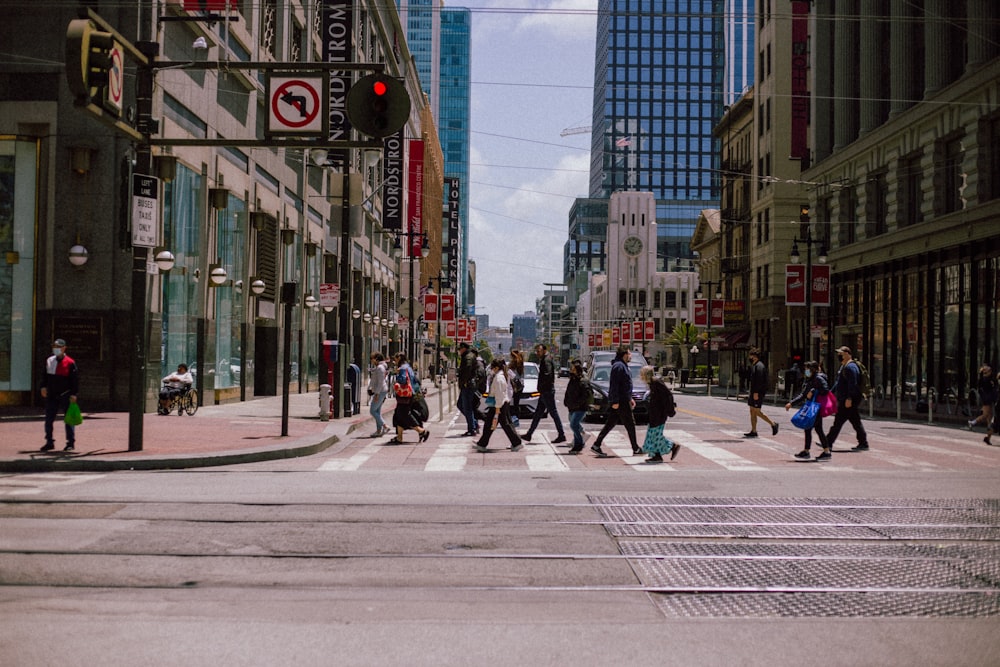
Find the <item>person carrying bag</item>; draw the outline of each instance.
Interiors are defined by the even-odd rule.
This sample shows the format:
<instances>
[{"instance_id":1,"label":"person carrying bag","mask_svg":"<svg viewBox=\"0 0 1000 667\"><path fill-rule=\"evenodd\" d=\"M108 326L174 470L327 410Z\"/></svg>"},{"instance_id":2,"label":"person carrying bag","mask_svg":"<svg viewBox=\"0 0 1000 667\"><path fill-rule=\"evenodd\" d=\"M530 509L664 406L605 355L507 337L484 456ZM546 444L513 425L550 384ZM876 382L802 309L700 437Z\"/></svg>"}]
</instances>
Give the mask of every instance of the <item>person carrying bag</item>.
<instances>
[{"instance_id":1,"label":"person carrying bag","mask_svg":"<svg viewBox=\"0 0 1000 667\"><path fill-rule=\"evenodd\" d=\"M829 390L829 380L817 361L808 361L805 365L804 380L800 393L784 405L786 412L796 405L803 404L801 409L792 419L793 425L803 429L805 441L803 450L793 456L798 459L805 460L810 459L810 450L813 430L818 435L823 451L815 460L824 461L830 460L831 456L830 446L822 427L822 421L824 414L824 408Z\"/></svg>"}]
</instances>

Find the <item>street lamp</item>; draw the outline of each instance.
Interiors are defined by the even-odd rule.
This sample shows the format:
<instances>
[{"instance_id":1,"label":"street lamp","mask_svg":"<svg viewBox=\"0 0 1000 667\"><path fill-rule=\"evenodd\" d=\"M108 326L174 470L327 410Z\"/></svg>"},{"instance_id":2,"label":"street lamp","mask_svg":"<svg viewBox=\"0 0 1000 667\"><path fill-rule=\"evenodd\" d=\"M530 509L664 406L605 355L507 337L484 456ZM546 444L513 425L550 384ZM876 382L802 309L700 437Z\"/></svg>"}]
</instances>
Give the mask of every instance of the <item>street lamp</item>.
<instances>
[{"instance_id":1,"label":"street lamp","mask_svg":"<svg viewBox=\"0 0 1000 667\"><path fill-rule=\"evenodd\" d=\"M413 251L412 244L408 242L406 255L410 265L410 278L411 286L409 300L409 315L408 328L409 342L407 355L412 364L415 358L415 302L417 291L416 275L413 264L415 260L428 257L430 253L430 246L426 233L420 232L397 232L393 249L393 254L398 258L402 258L404 254L404 249L400 239L404 237L408 238L417 237L421 238L419 258Z\"/></svg>"},{"instance_id":2,"label":"street lamp","mask_svg":"<svg viewBox=\"0 0 1000 667\"><path fill-rule=\"evenodd\" d=\"M708 357L707 360L707 394L711 397L711 388L713 375L713 371L711 349L711 337L713 321L713 300L718 300L722 298L722 291L715 291L713 296L713 288L722 284L717 281L702 281L701 284L707 286L709 295L708 299L707 316L706 349ZM702 292L698 291L697 298L703 298Z\"/></svg>"},{"instance_id":3,"label":"street lamp","mask_svg":"<svg viewBox=\"0 0 1000 667\"><path fill-rule=\"evenodd\" d=\"M439 298L438 303L438 311L435 329L435 356L434 360L435 372L435 377L440 375L441 355L441 334L442 318L441 303ZM428 286L429 290L433 290L433 282L437 282L439 293L444 294L450 292L449 283L448 279L440 275L435 277L433 276L429 277Z\"/></svg>"},{"instance_id":4,"label":"street lamp","mask_svg":"<svg viewBox=\"0 0 1000 667\"><path fill-rule=\"evenodd\" d=\"M696 363L696 358L700 351L697 345L693 345L690 350L691 362L691 371L690 375L693 383L693 378L695 373Z\"/></svg>"},{"instance_id":5,"label":"street lamp","mask_svg":"<svg viewBox=\"0 0 1000 667\"><path fill-rule=\"evenodd\" d=\"M801 204L800 209L800 224L804 227L805 238L793 239L793 245L790 255L790 259L793 264L798 264L801 260L798 247L798 243L805 243L807 248L806 277L806 287L805 292L807 321L806 336L807 360L815 359L812 352L812 296L813 288L812 265L812 247L814 243L820 246L817 258L820 264L825 264L827 260L827 251L824 240L814 239L811 234L810 208L808 204Z\"/></svg>"}]
</instances>

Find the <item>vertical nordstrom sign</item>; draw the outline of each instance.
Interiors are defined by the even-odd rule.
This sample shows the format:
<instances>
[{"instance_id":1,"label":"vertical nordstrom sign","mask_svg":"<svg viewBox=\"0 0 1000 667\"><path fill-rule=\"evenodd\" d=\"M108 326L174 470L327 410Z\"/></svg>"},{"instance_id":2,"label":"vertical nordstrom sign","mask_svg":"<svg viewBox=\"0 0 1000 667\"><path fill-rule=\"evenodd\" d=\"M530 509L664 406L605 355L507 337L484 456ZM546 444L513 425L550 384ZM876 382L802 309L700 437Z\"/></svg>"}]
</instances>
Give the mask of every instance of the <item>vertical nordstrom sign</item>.
<instances>
[{"instance_id":1,"label":"vertical nordstrom sign","mask_svg":"<svg viewBox=\"0 0 1000 667\"><path fill-rule=\"evenodd\" d=\"M322 6L323 58L326 63L352 62L352 36L353 0L324 0ZM329 116L329 140L349 140L351 127L346 112L346 95L352 83L351 73L347 71L330 71L328 80ZM329 157L335 161L335 166L342 168L346 162L345 155L334 155L341 152L331 151Z\"/></svg>"}]
</instances>

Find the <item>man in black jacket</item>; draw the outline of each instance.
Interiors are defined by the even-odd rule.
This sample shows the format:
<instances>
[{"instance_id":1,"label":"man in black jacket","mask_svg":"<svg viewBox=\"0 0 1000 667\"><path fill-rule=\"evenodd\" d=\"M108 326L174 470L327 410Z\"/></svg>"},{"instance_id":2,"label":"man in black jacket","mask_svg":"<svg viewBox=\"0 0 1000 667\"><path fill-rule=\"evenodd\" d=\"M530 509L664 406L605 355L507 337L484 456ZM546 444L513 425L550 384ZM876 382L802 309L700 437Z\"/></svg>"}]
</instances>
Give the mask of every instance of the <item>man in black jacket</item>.
<instances>
[{"instance_id":1,"label":"man in black jacket","mask_svg":"<svg viewBox=\"0 0 1000 667\"><path fill-rule=\"evenodd\" d=\"M468 437L476 435L479 431L475 410L478 402L478 393L476 389L476 356L470 349L469 343L463 342L458 345L459 360L458 375L459 390L458 409L467 420L467 430L462 437Z\"/></svg>"},{"instance_id":2,"label":"man in black jacket","mask_svg":"<svg viewBox=\"0 0 1000 667\"><path fill-rule=\"evenodd\" d=\"M539 370L539 374L537 387L539 392L539 404L536 408L531 424L527 432L522 436L525 441L530 441L532 435L546 411L552 418L557 430L558 436L552 443L561 443L566 441L563 425L559 416L556 404L554 384L556 376L556 370L554 362L547 354L547 346L543 344L537 344L535 349Z\"/></svg>"},{"instance_id":3,"label":"man in black jacket","mask_svg":"<svg viewBox=\"0 0 1000 667\"><path fill-rule=\"evenodd\" d=\"M768 375L766 367L760 358L760 351L755 348L750 350L749 355L750 362L748 402L750 414L750 431L743 436L747 438L758 438L757 427L758 418L769 424L772 429L772 435L777 435L779 427L777 423L772 420L762 412L762 406L768 387Z\"/></svg>"}]
</instances>

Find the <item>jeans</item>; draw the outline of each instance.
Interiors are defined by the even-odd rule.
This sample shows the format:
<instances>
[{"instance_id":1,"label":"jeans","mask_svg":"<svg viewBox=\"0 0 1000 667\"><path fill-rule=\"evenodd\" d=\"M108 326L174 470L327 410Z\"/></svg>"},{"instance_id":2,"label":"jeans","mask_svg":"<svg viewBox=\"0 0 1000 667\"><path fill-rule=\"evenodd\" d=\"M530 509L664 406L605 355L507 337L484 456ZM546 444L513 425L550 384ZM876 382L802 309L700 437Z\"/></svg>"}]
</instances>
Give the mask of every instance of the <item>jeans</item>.
<instances>
[{"instance_id":1,"label":"jeans","mask_svg":"<svg viewBox=\"0 0 1000 667\"><path fill-rule=\"evenodd\" d=\"M61 396L50 396L46 398L45 411L45 426L44 424L46 444L54 444L54 423L57 413L61 412L65 413L69 403L69 394ZM75 442L75 427L69 424L65 424L66 445L73 445Z\"/></svg>"},{"instance_id":2,"label":"jeans","mask_svg":"<svg viewBox=\"0 0 1000 667\"><path fill-rule=\"evenodd\" d=\"M463 387L460 391L458 402L458 410L465 416L467 423L467 432L475 432L477 429L477 422L475 409L477 398L477 393L474 387Z\"/></svg>"},{"instance_id":3,"label":"jeans","mask_svg":"<svg viewBox=\"0 0 1000 667\"><path fill-rule=\"evenodd\" d=\"M586 415L586 410L569 412L569 422L570 428L573 434L573 449L582 449L584 445L584 439L583 420Z\"/></svg>"},{"instance_id":4,"label":"jeans","mask_svg":"<svg viewBox=\"0 0 1000 667\"><path fill-rule=\"evenodd\" d=\"M564 437L564 429L556 405L555 391L554 388L540 393L539 400L539 405L536 409L530 426L527 432L529 436L534 432L543 416L546 412L551 416L557 430L559 437ZM544 411L541 406L544 406Z\"/></svg>"},{"instance_id":5,"label":"jeans","mask_svg":"<svg viewBox=\"0 0 1000 667\"><path fill-rule=\"evenodd\" d=\"M374 417L376 428L376 430L380 431L384 429L385 423L381 415L381 409L385 400L386 400L387 392L380 392L372 396L370 406L370 414Z\"/></svg>"}]
</instances>

